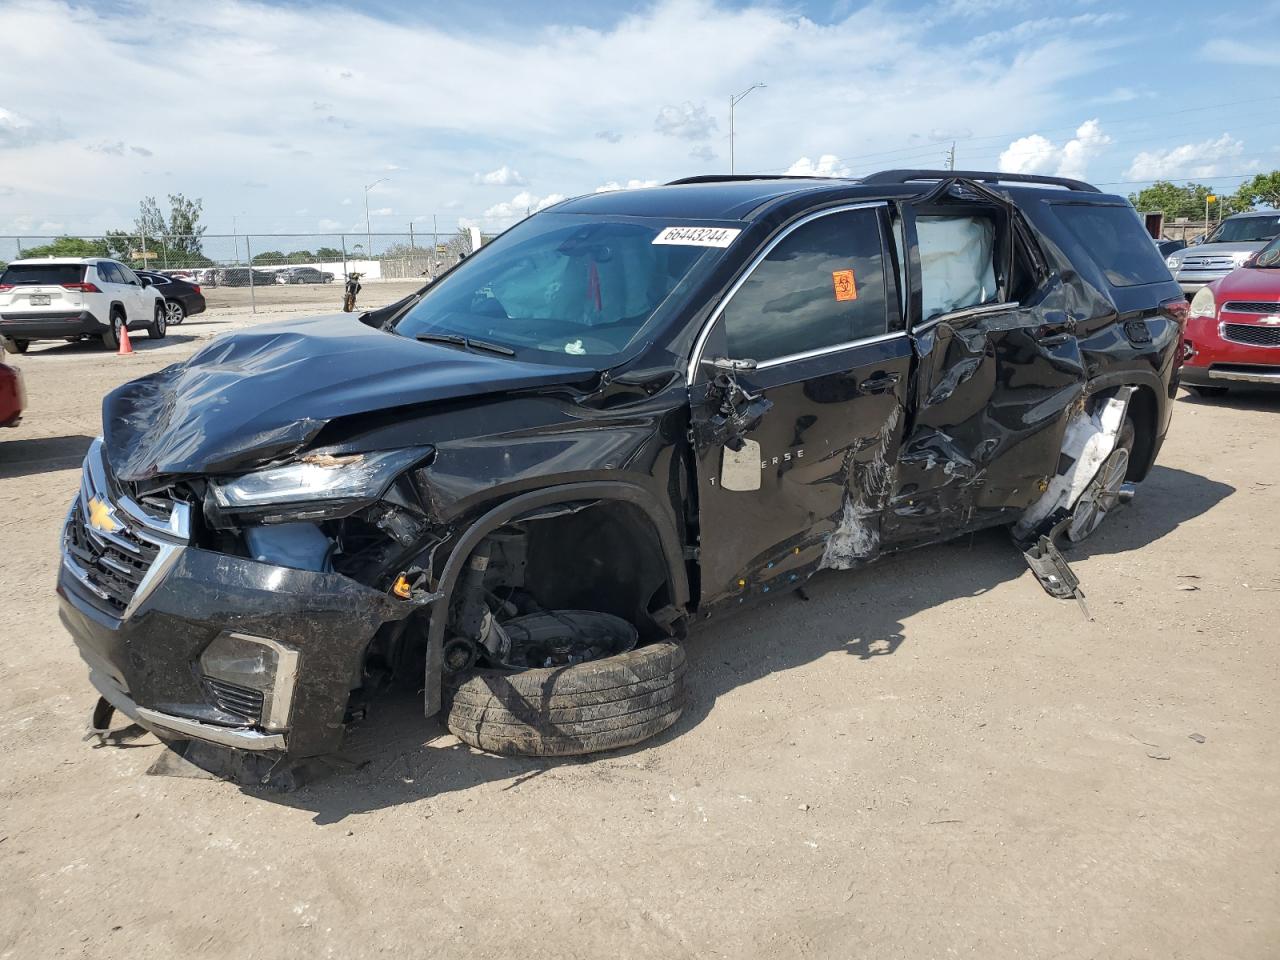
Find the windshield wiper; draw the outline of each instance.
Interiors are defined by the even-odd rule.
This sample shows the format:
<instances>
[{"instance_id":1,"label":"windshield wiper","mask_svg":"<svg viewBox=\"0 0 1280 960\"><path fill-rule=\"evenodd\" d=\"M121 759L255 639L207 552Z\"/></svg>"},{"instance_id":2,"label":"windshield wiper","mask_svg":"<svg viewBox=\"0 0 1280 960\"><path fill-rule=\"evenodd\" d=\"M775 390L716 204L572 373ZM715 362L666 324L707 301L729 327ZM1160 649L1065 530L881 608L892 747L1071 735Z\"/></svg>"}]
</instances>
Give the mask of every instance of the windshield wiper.
<instances>
[{"instance_id":1,"label":"windshield wiper","mask_svg":"<svg viewBox=\"0 0 1280 960\"><path fill-rule=\"evenodd\" d=\"M454 334L436 333L418 334L415 339L422 342L429 342L444 343L465 348L494 353L505 356L515 356L515 351L511 348Z\"/></svg>"}]
</instances>

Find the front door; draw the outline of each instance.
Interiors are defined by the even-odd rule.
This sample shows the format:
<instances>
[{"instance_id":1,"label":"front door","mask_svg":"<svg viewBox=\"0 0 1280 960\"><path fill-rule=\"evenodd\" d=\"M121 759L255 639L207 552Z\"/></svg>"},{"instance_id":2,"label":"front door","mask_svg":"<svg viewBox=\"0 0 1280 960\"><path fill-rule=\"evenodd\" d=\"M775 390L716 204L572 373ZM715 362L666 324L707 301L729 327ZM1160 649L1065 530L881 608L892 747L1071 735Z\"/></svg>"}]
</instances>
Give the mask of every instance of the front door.
<instances>
[{"instance_id":1,"label":"front door","mask_svg":"<svg viewBox=\"0 0 1280 960\"><path fill-rule=\"evenodd\" d=\"M902 327L895 267L889 247L887 211L882 203L812 213L782 232L749 267L722 304L696 362L690 393L698 488L699 557L702 608L741 603L793 584L820 566L846 568L871 559L879 552L880 516L888 497L901 433L912 348Z\"/></svg>"}]
</instances>

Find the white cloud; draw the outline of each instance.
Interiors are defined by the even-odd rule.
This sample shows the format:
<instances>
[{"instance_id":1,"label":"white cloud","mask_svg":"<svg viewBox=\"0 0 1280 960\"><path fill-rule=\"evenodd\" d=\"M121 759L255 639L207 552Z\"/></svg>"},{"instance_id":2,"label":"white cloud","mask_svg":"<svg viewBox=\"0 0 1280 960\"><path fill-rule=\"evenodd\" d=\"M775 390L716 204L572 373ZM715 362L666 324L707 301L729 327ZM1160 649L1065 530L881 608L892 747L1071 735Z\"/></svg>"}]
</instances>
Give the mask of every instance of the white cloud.
<instances>
[{"instance_id":1,"label":"white cloud","mask_svg":"<svg viewBox=\"0 0 1280 960\"><path fill-rule=\"evenodd\" d=\"M640 189L653 187L658 185L658 181L652 180L629 179L625 184L621 184L617 181L610 181L595 188L594 192L599 193L612 192L621 190Z\"/></svg>"},{"instance_id":2,"label":"white cloud","mask_svg":"<svg viewBox=\"0 0 1280 960\"><path fill-rule=\"evenodd\" d=\"M344 198L339 203L344 206L348 206L352 204L352 199L348 197Z\"/></svg>"},{"instance_id":3,"label":"white cloud","mask_svg":"<svg viewBox=\"0 0 1280 960\"><path fill-rule=\"evenodd\" d=\"M318 226L321 231L335 231L339 229L341 225L339 221L325 218L318 221Z\"/></svg>"},{"instance_id":4,"label":"white cloud","mask_svg":"<svg viewBox=\"0 0 1280 960\"><path fill-rule=\"evenodd\" d=\"M528 181L517 171L506 165L486 173L476 173L473 177L473 183L490 186L521 186L526 185Z\"/></svg>"},{"instance_id":5,"label":"white cloud","mask_svg":"<svg viewBox=\"0 0 1280 960\"><path fill-rule=\"evenodd\" d=\"M1127 178L1137 180L1203 178L1223 175L1223 161L1238 159L1244 152L1244 143L1224 133L1220 137L1196 143L1186 144L1165 150L1144 151L1136 155L1126 173Z\"/></svg>"},{"instance_id":6,"label":"white cloud","mask_svg":"<svg viewBox=\"0 0 1280 960\"><path fill-rule=\"evenodd\" d=\"M1210 61L1235 65L1244 65L1271 68L1275 67L1275 54L1273 45L1226 39L1214 39L1206 43L1201 51L1201 57Z\"/></svg>"},{"instance_id":7,"label":"white cloud","mask_svg":"<svg viewBox=\"0 0 1280 960\"><path fill-rule=\"evenodd\" d=\"M517 219L546 208L565 199L564 195L555 193L540 197L536 196L528 191L522 191L511 200L490 206L483 214L483 219L500 221Z\"/></svg>"},{"instance_id":8,"label":"white cloud","mask_svg":"<svg viewBox=\"0 0 1280 960\"><path fill-rule=\"evenodd\" d=\"M704 162L709 162L717 159L717 154L708 144L698 144L690 150L689 154L690 158Z\"/></svg>"},{"instance_id":9,"label":"white cloud","mask_svg":"<svg viewBox=\"0 0 1280 960\"><path fill-rule=\"evenodd\" d=\"M799 157L786 171L786 175L801 176L832 177L842 178L851 176L850 168L846 165L835 154L822 154L815 163L807 156Z\"/></svg>"},{"instance_id":10,"label":"white cloud","mask_svg":"<svg viewBox=\"0 0 1280 960\"><path fill-rule=\"evenodd\" d=\"M665 105L660 108L654 123L654 130L667 136L693 140L706 139L717 129L717 120L709 114L706 107L686 101L678 105Z\"/></svg>"},{"instance_id":11,"label":"white cloud","mask_svg":"<svg viewBox=\"0 0 1280 960\"><path fill-rule=\"evenodd\" d=\"M1075 137L1059 147L1042 135L1034 134L1014 140L1000 155L997 168L1003 172L1049 174L1080 179L1087 178L1089 164L1113 141L1103 130L1097 119L1087 120L1077 128Z\"/></svg>"},{"instance_id":12,"label":"white cloud","mask_svg":"<svg viewBox=\"0 0 1280 960\"><path fill-rule=\"evenodd\" d=\"M372 209L368 212L370 216L387 216L392 215L393 211L391 207L381 207Z\"/></svg>"}]
</instances>

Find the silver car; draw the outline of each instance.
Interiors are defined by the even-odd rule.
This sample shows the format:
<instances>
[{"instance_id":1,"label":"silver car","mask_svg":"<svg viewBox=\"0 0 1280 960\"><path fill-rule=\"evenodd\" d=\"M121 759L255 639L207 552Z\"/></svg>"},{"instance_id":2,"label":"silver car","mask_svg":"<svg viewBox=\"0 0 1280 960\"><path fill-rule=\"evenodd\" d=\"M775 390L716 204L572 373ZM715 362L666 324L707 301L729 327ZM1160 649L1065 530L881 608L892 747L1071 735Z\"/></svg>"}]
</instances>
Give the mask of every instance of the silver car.
<instances>
[{"instance_id":1,"label":"silver car","mask_svg":"<svg viewBox=\"0 0 1280 960\"><path fill-rule=\"evenodd\" d=\"M1259 211L1234 215L1224 220L1203 242L1172 253L1165 261L1184 293L1191 295L1206 285L1225 276L1239 267L1269 241L1280 234L1280 214L1275 211Z\"/></svg>"}]
</instances>

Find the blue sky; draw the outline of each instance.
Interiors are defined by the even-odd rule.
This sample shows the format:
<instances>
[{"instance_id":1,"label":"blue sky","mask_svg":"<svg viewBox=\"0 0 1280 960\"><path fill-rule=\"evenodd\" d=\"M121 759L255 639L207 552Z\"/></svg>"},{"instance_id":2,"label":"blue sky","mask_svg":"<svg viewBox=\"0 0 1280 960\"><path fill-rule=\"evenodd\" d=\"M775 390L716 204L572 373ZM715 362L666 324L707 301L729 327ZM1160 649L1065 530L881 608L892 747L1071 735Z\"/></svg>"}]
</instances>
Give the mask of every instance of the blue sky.
<instances>
[{"instance_id":1,"label":"blue sky","mask_svg":"<svg viewBox=\"0 0 1280 960\"><path fill-rule=\"evenodd\" d=\"M139 197L177 192L203 198L210 232L363 231L366 184L374 231L448 229L473 222L492 230L563 196L729 169L729 95L763 82L736 110L737 170L855 175L895 166L939 166L954 139L958 166L1076 175L1126 193L1157 177L1201 180L1232 191L1245 174L1280 167L1280 94L1269 81L1280 34L1280 1L1192 3L990 0L768 3L661 0L651 3L366 0L362 3L116 2L87 4L0 0L0 36L24 38L0 61L0 234L92 233L131 222Z\"/></svg>"}]
</instances>

